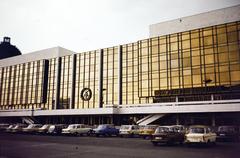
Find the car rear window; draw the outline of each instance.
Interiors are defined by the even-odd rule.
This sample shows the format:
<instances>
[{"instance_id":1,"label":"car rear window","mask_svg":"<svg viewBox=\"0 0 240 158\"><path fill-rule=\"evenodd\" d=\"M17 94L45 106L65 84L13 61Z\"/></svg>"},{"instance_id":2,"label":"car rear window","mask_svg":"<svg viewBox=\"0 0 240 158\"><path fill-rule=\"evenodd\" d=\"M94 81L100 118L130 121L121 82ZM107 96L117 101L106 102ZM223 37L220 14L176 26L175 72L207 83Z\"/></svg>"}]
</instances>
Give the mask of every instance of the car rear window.
<instances>
[{"instance_id":1,"label":"car rear window","mask_svg":"<svg viewBox=\"0 0 240 158\"><path fill-rule=\"evenodd\" d=\"M190 128L190 133L204 133L204 128L196 127L194 128Z\"/></svg>"}]
</instances>

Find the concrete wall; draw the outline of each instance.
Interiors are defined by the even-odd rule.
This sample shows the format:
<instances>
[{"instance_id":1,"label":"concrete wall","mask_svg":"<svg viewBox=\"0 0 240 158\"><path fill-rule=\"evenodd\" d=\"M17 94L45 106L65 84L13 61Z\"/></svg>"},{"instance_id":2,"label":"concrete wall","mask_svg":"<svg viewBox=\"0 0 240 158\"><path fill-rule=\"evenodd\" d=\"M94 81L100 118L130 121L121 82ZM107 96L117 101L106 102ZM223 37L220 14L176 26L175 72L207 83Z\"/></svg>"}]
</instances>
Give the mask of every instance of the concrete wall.
<instances>
[{"instance_id":1,"label":"concrete wall","mask_svg":"<svg viewBox=\"0 0 240 158\"><path fill-rule=\"evenodd\" d=\"M0 67L4 67L19 64L34 61L38 60L54 58L62 56L74 54L76 52L71 51L61 47L54 47L52 48L46 49L38 51L37 51L30 53L21 55L8 58L0 60Z\"/></svg>"},{"instance_id":2,"label":"concrete wall","mask_svg":"<svg viewBox=\"0 0 240 158\"><path fill-rule=\"evenodd\" d=\"M174 33L186 31L196 29L210 26L222 24L236 21L240 21L240 4L236 6L230 7L222 9L220 9L208 12L195 15L181 18L169 21L159 23L150 25L149 28L150 37L153 37L165 35Z\"/></svg>"}]
</instances>

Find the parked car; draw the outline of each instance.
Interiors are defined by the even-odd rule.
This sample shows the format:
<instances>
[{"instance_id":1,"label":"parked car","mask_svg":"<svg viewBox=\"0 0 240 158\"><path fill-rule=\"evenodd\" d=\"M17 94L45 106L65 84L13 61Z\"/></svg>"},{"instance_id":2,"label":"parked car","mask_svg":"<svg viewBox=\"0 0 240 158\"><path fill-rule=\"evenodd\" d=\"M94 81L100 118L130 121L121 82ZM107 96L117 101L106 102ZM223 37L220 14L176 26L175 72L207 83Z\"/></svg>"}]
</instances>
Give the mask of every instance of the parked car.
<instances>
[{"instance_id":1,"label":"parked car","mask_svg":"<svg viewBox=\"0 0 240 158\"><path fill-rule=\"evenodd\" d=\"M51 125L52 124L47 124L43 125L40 129L39 127L36 132L42 134L46 134L48 131Z\"/></svg>"},{"instance_id":2,"label":"parked car","mask_svg":"<svg viewBox=\"0 0 240 158\"><path fill-rule=\"evenodd\" d=\"M62 129L62 134L68 135L73 133L70 132L70 131L76 128L82 124L71 124L69 125L67 126L69 127Z\"/></svg>"},{"instance_id":3,"label":"parked car","mask_svg":"<svg viewBox=\"0 0 240 158\"><path fill-rule=\"evenodd\" d=\"M17 132L21 132L23 128L26 128L27 126L27 124L16 124L13 128L12 127L10 132L16 133Z\"/></svg>"},{"instance_id":4,"label":"parked car","mask_svg":"<svg viewBox=\"0 0 240 158\"><path fill-rule=\"evenodd\" d=\"M239 127L237 126L219 126L217 132L217 141L239 141L240 132L239 131Z\"/></svg>"},{"instance_id":5,"label":"parked car","mask_svg":"<svg viewBox=\"0 0 240 158\"><path fill-rule=\"evenodd\" d=\"M51 125L49 128L47 133L50 134L54 135L58 135L62 133L62 129L64 129L68 127L68 125L64 124L57 124L55 125Z\"/></svg>"},{"instance_id":6,"label":"parked car","mask_svg":"<svg viewBox=\"0 0 240 158\"><path fill-rule=\"evenodd\" d=\"M0 124L0 131L6 131L6 130L9 126L9 124L8 124L2 123L4 124Z\"/></svg>"},{"instance_id":7,"label":"parked car","mask_svg":"<svg viewBox=\"0 0 240 158\"><path fill-rule=\"evenodd\" d=\"M187 130L186 126L180 125L172 125L171 128L175 131L185 134L186 132L186 128Z\"/></svg>"},{"instance_id":8,"label":"parked car","mask_svg":"<svg viewBox=\"0 0 240 158\"><path fill-rule=\"evenodd\" d=\"M79 136L84 135L90 135L92 132L92 128L90 126L82 124L78 125L76 125L75 128L70 129L70 134L79 135Z\"/></svg>"},{"instance_id":9,"label":"parked car","mask_svg":"<svg viewBox=\"0 0 240 158\"><path fill-rule=\"evenodd\" d=\"M185 137L184 133L177 128L175 127L177 126L159 126L155 131L155 132L152 136L152 137L151 141L153 145L157 145L161 143L162 144L171 144L178 143L182 144L184 141L184 135Z\"/></svg>"},{"instance_id":10,"label":"parked car","mask_svg":"<svg viewBox=\"0 0 240 158\"><path fill-rule=\"evenodd\" d=\"M216 133L212 132L212 131L209 126L197 125L193 126L190 126L188 131L185 136L185 142L188 144L195 144L193 143L198 144L200 143L205 144L215 144L216 142Z\"/></svg>"},{"instance_id":11,"label":"parked car","mask_svg":"<svg viewBox=\"0 0 240 158\"><path fill-rule=\"evenodd\" d=\"M139 132L139 128L138 125L123 125L120 127L119 134L120 136L124 137L125 136L129 137L138 136L140 131Z\"/></svg>"},{"instance_id":12,"label":"parked car","mask_svg":"<svg viewBox=\"0 0 240 158\"><path fill-rule=\"evenodd\" d=\"M103 125L99 125L97 128L93 129L93 134L96 136L111 136L116 135L116 137L119 133L119 129L117 129L113 126L115 125L109 124L101 124Z\"/></svg>"},{"instance_id":13,"label":"parked car","mask_svg":"<svg viewBox=\"0 0 240 158\"><path fill-rule=\"evenodd\" d=\"M158 126L159 125L147 125L145 126L140 130L139 135L145 139L146 138L151 138L152 137L152 133L153 135L155 131Z\"/></svg>"},{"instance_id":14,"label":"parked car","mask_svg":"<svg viewBox=\"0 0 240 158\"><path fill-rule=\"evenodd\" d=\"M27 133L33 133L37 131L38 129L42 127L42 125L40 124L31 124L29 125L25 128L22 129L22 132Z\"/></svg>"}]
</instances>

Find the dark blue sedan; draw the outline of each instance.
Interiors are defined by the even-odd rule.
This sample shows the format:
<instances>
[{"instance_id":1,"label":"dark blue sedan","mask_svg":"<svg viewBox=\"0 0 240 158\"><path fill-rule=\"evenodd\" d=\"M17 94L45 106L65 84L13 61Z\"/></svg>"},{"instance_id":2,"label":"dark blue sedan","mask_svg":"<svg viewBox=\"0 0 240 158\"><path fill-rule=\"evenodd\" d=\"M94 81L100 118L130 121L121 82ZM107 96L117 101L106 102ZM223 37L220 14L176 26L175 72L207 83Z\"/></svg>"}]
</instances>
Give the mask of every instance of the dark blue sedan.
<instances>
[{"instance_id":1,"label":"dark blue sedan","mask_svg":"<svg viewBox=\"0 0 240 158\"><path fill-rule=\"evenodd\" d=\"M101 124L103 125L99 125L97 128L93 129L93 134L96 136L118 136L119 132L119 129L117 129L113 126L115 125L107 124Z\"/></svg>"}]
</instances>

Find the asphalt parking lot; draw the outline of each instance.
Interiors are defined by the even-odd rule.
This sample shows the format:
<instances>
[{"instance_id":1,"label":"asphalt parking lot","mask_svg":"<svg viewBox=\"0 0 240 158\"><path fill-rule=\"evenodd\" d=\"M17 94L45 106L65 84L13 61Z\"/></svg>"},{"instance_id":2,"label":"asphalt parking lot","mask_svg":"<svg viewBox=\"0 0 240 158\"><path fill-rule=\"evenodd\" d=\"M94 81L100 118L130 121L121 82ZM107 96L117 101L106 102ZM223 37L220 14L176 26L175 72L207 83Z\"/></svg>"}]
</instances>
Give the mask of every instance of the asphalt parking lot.
<instances>
[{"instance_id":1,"label":"asphalt parking lot","mask_svg":"<svg viewBox=\"0 0 240 158\"><path fill-rule=\"evenodd\" d=\"M188 147L184 145L177 145L169 146L163 145L155 147L151 144L149 140L144 140L140 138L129 138L107 137L106 138L100 137L101 138L90 137L59 136L29 135L19 134L4 133L0 133L0 158L38 158L42 157L49 158L73 158L77 157L84 158L151 158L218 158L230 158L239 157L240 153L240 143L233 143L229 142L225 143L217 143L217 145L212 147L198 146Z\"/></svg>"}]
</instances>

